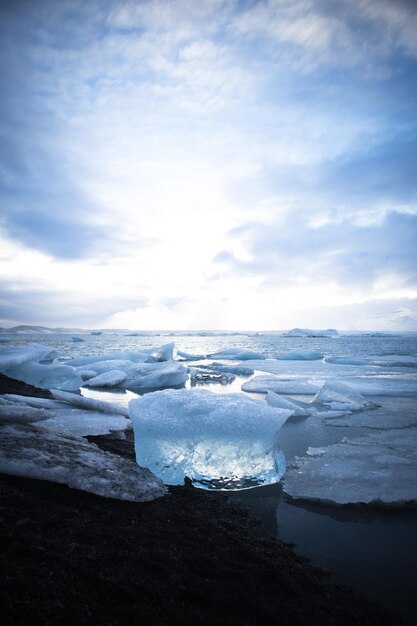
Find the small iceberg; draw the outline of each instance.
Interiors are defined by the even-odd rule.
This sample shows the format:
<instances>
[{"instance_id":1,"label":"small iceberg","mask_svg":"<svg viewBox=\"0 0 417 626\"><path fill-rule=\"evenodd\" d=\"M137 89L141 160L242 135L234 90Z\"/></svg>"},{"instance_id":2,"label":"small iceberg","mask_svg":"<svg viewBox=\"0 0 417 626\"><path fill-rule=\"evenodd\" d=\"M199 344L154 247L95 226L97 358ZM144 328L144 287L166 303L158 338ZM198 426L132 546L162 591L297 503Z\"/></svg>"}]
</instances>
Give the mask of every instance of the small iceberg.
<instances>
[{"instance_id":1,"label":"small iceberg","mask_svg":"<svg viewBox=\"0 0 417 626\"><path fill-rule=\"evenodd\" d=\"M182 484L185 477L189 477L196 486L209 489L240 489L275 483L279 481L285 470L285 459L277 444L277 433L293 411L273 408L240 394L226 394L218 395L203 389L186 390L168 390L155 392L131 401L129 407L134 429L136 457L138 465L147 467L167 484Z\"/></svg>"}]
</instances>

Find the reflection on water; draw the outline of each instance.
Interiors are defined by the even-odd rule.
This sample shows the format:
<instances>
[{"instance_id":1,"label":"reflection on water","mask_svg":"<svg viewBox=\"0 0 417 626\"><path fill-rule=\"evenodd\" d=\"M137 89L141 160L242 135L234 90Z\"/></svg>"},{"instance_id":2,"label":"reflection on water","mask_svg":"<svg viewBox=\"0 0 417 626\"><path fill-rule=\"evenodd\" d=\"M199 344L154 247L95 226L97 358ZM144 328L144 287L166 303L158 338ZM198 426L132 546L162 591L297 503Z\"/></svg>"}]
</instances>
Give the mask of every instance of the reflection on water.
<instances>
[{"instance_id":1,"label":"reflection on water","mask_svg":"<svg viewBox=\"0 0 417 626\"><path fill-rule=\"evenodd\" d=\"M229 494L229 500L244 506L261 519L268 530L286 543L295 544L295 550L300 554L307 557L317 566L332 573L330 580L354 587L366 593L380 603L405 615L412 621L415 616L415 575L417 555L417 511L376 510L363 507L333 507L316 503L295 501L283 494L279 484L252 490Z\"/></svg>"}]
</instances>

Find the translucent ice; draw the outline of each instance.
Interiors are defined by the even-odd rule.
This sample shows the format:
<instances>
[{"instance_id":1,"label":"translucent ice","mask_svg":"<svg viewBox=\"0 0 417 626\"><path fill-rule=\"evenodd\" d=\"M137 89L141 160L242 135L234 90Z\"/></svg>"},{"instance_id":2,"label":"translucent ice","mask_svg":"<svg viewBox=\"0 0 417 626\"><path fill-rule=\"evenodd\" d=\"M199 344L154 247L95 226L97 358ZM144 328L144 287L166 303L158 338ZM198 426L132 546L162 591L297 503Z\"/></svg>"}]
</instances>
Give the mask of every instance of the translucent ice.
<instances>
[{"instance_id":1,"label":"translucent ice","mask_svg":"<svg viewBox=\"0 0 417 626\"><path fill-rule=\"evenodd\" d=\"M135 501L148 501L165 495L166 489L160 480L148 470L120 457L101 450L81 437L53 432L42 431L32 426L11 425L9 426L0 426L0 472L66 484L70 487L87 491L106 497Z\"/></svg>"},{"instance_id":2,"label":"translucent ice","mask_svg":"<svg viewBox=\"0 0 417 626\"><path fill-rule=\"evenodd\" d=\"M405 430L390 430L355 439L345 439L341 442L321 449L319 453L300 458L296 458L287 470L284 481L284 491L293 497L342 504L355 503L401 505L408 503L417 504L417 463L416 450L417 428L409 428Z\"/></svg>"},{"instance_id":3,"label":"translucent ice","mask_svg":"<svg viewBox=\"0 0 417 626\"><path fill-rule=\"evenodd\" d=\"M104 401L91 398L87 398L82 395L55 390L51 390L53 397L60 401L69 403L76 406L90 410L114 414L118 414L129 418L129 413L128 408L120 405Z\"/></svg>"},{"instance_id":4,"label":"translucent ice","mask_svg":"<svg viewBox=\"0 0 417 626\"><path fill-rule=\"evenodd\" d=\"M254 377L240 386L243 391L258 393L265 393L269 391L273 391L279 394L312 395L316 394L320 387L320 385L304 379L290 378L280 378L276 376L266 375L260 375Z\"/></svg>"},{"instance_id":5,"label":"translucent ice","mask_svg":"<svg viewBox=\"0 0 417 626\"><path fill-rule=\"evenodd\" d=\"M167 484L182 484L186 475L198 486L205 488L237 489L278 482L285 470L285 461L282 452L278 449L276 440L277 432L292 412L288 410L271 408L264 403L253 400L242 394L225 394L220 396L206 390L197 389L193 390L169 390L152 393L131 401L129 407L134 427L137 464L147 467Z\"/></svg>"},{"instance_id":6,"label":"translucent ice","mask_svg":"<svg viewBox=\"0 0 417 626\"><path fill-rule=\"evenodd\" d=\"M317 407L323 407L338 411L358 411L367 408L375 408L379 406L378 404L368 401L359 393L346 384L336 381L331 380L325 382L323 386L313 399L311 404Z\"/></svg>"},{"instance_id":7,"label":"translucent ice","mask_svg":"<svg viewBox=\"0 0 417 626\"><path fill-rule=\"evenodd\" d=\"M206 357L205 355L191 354L187 352L183 351L177 350L177 356L178 356L188 361L196 361L205 359Z\"/></svg>"},{"instance_id":8,"label":"translucent ice","mask_svg":"<svg viewBox=\"0 0 417 626\"><path fill-rule=\"evenodd\" d=\"M299 405L301 404L305 405L307 403L301 403L299 404L292 400L276 393L272 391L267 391L267 401L268 405L277 408L286 409L292 411L292 416L297 417L307 417L311 414L307 409Z\"/></svg>"}]
</instances>

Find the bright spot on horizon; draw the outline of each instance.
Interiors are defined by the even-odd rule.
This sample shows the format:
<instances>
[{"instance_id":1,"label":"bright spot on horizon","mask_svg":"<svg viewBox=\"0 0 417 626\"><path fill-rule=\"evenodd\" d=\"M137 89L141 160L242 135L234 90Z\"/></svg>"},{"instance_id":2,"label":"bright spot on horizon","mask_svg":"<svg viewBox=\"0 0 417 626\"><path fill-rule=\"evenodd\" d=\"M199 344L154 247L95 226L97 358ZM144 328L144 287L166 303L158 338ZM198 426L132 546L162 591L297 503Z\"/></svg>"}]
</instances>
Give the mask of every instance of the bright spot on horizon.
<instances>
[{"instance_id":1,"label":"bright spot on horizon","mask_svg":"<svg viewBox=\"0 0 417 626\"><path fill-rule=\"evenodd\" d=\"M71 0L6 0L0 7L2 106L0 261L0 326L31 324L93 328L269 330L302 327L356 330L417 330L417 79L416 8L411 1L366 0L333 4L316 0L236 2L232 0L121 1L111 0L75 3Z\"/></svg>"}]
</instances>

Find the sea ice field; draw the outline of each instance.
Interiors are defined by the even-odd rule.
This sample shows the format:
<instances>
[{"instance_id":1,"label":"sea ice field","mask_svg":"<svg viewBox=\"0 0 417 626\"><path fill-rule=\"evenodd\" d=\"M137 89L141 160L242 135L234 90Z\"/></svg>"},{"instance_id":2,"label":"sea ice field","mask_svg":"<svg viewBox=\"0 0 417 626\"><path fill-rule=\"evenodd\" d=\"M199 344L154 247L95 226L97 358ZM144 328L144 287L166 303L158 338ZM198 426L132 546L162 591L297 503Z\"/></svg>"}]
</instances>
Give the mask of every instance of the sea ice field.
<instances>
[{"instance_id":1,"label":"sea ice field","mask_svg":"<svg viewBox=\"0 0 417 626\"><path fill-rule=\"evenodd\" d=\"M28 475L45 477L58 460L53 455L54 441L65 438L66 463L48 479L88 486L100 478L86 475L88 463L72 460L73 440L88 434L112 434L122 438L133 428L138 464L154 472L136 477L141 485L135 495L129 482L127 499L160 497L164 492L163 484L181 484L187 475L197 487L233 489L231 497L252 508L281 539L297 544L297 549L318 564L336 571L335 579L358 586L397 608L411 606L413 593L409 579L417 553L417 334L350 333L296 329L288 333L94 333L77 331L77 336L61 333L5 334L0 346L0 373L53 391L53 400L5 395L0 399L0 422L5 442L0 451L1 471L16 473L16 461L26 449L27 458L20 464ZM115 483L108 485L109 494L120 492L120 468L114 468ZM99 473L109 460L98 459L92 463ZM88 444L85 458L95 459L94 444ZM389 564L381 565L381 554L389 554Z\"/></svg>"}]
</instances>

